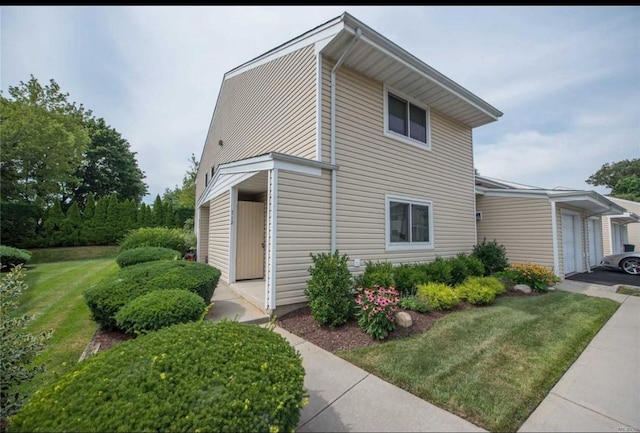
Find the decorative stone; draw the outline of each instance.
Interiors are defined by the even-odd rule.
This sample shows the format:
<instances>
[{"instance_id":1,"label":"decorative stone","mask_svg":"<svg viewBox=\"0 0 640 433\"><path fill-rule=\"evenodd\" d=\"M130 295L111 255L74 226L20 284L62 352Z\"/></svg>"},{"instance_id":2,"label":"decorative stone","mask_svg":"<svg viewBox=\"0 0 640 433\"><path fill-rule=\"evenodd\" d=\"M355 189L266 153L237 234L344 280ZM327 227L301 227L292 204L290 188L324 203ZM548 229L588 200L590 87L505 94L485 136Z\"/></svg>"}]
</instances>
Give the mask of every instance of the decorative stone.
<instances>
[{"instance_id":1,"label":"decorative stone","mask_svg":"<svg viewBox=\"0 0 640 433\"><path fill-rule=\"evenodd\" d=\"M532 292L532 290L529 285L523 284L517 284L514 286L514 290L517 290L522 292L526 294L528 294Z\"/></svg>"},{"instance_id":2,"label":"decorative stone","mask_svg":"<svg viewBox=\"0 0 640 433\"><path fill-rule=\"evenodd\" d=\"M406 328L412 326L412 319L410 315L406 312L402 311L396 314L396 320L399 326Z\"/></svg>"},{"instance_id":3,"label":"decorative stone","mask_svg":"<svg viewBox=\"0 0 640 433\"><path fill-rule=\"evenodd\" d=\"M554 291L555 289L555 284L552 284L548 286L547 289L549 291Z\"/></svg>"}]
</instances>

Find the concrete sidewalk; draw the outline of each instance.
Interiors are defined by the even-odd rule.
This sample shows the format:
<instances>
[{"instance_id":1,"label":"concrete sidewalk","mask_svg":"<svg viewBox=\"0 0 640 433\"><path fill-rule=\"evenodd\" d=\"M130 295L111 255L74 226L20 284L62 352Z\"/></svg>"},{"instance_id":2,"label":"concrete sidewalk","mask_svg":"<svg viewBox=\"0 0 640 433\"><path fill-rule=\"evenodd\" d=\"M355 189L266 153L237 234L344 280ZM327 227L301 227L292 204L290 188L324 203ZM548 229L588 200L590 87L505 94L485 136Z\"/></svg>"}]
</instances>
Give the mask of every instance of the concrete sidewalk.
<instances>
[{"instance_id":1,"label":"concrete sidewalk","mask_svg":"<svg viewBox=\"0 0 640 433\"><path fill-rule=\"evenodd\" d=\"M274 330L282 335L301 353L306 374L304 384L309 393L309 404L303 408L297 431L304 432L346 432L350 431L365 432L471 432L486 431L457 416L435 406L371 374L277 326Z\"/></svg>"},{"instance_id":2,"label":"concrete sidewalk","mask_svg":"<svg viewBox=\"0 0 640 433\"><path fill-rule=\"evenodd\" d=\"M640 432L640 297L615 294L615 287L583 283L566 280L562 283L557 285L558 289L587 295L612 299L622 304L594 338L580 356L552 389L546 397L519 430L521 432Z\"/></svg>"}]
</instances>

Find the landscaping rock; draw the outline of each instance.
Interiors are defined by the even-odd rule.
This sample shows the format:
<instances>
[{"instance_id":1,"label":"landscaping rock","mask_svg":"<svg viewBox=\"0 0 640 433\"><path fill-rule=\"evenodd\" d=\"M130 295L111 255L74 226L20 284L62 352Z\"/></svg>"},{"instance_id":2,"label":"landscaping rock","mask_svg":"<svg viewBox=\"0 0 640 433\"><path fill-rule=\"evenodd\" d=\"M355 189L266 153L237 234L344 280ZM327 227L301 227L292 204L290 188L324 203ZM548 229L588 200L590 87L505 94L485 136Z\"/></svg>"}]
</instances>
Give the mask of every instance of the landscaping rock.
<instances>
[{"instance_id":1,"label":"landscaping rock","mask_svg":"<svg viewBox=\"0 0 640 433\"><path fill-rule=\"evenodd\" d=\"M551 285L550 284L547 288L548 291L554 291L555 289L555 284Z\"/></svg>"},{"instance_id":2,"label":"landscaping rock","mask_svg":"<svg viewBox=\"0 0 640 433\"><path fill-rule=\"evenodd\" d=\"M523 293L528 294L532 292L532 290L528 285L524 284L517 284L514 286L514 290L517 290L523 292Z\"/></svg>"},{"instance_id":3,"label":"landscaping rock","mask_svg":"<svg viewBox=\"0 0 640 433\"><path fill-rule=\"evenodd\" d=\"M412 319L410 315L406 312L401 311L396 314L396 320L399 326L406 328L412 326Z\"/></svg>"}]
</instances>

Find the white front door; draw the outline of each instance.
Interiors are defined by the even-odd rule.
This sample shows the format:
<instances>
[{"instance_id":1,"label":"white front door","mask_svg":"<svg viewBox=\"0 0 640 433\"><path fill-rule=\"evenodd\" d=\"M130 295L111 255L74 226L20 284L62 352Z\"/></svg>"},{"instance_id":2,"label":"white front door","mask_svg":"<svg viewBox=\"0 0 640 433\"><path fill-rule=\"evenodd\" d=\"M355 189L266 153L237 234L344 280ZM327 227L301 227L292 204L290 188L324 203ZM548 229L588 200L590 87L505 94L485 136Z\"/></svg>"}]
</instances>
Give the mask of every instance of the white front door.
<instances>
[{"instance_id":1,"label":"white front door","mask_svg":"<svg viewBox=\"0 0 640 433\"><path fill-rule=\"evenodd\" d=\"M580 226L580 219L579 215L563 213L561 218L562 226L562 237L563 253L564 273L565 275L570 273L583 271L582 260L582 250Z\"/></svg>"}]
</instances>

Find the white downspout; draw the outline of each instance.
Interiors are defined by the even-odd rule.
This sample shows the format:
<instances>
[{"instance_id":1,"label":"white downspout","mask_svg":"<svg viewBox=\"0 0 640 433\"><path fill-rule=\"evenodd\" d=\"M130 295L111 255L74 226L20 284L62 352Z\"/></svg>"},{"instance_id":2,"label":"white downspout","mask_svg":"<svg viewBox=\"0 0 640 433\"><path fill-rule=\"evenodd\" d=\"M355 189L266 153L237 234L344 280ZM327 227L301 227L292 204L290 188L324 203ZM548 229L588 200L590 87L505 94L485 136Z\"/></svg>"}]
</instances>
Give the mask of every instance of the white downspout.
<instances>
[{"instance_id":1,"label":"white downspout","mask_svg":"<svg viewBox=\"0 0 640 433\"><path fill-rule=\"evenodd\" d=\"M361 30L357 28L354 36L349 45L342 54L337 62L334 66L331 72L331 107L330 128L331 132L330 137L330 160L332 165L336 164L335 148L336 146L336 127L335 123L336 111L336 76L337 70L341 65L349 52L361 36ZM336 249L336 197L337 173L335 168L331 173L331 235L330 245L332 254Z\"/></svg>"},{"instance_id":2,"label":"white downspout","mask_svg":"<svg viewBox=\"0 0 640 433\"><path fill-rule=\"evenodd\" d=\"M552 229L553 256L554 270L556 275L560 278L559 261L558 241L557 224L557 217L556 204L554 200L550 200L551 205Z\"/></svg>"}]
</instances>

